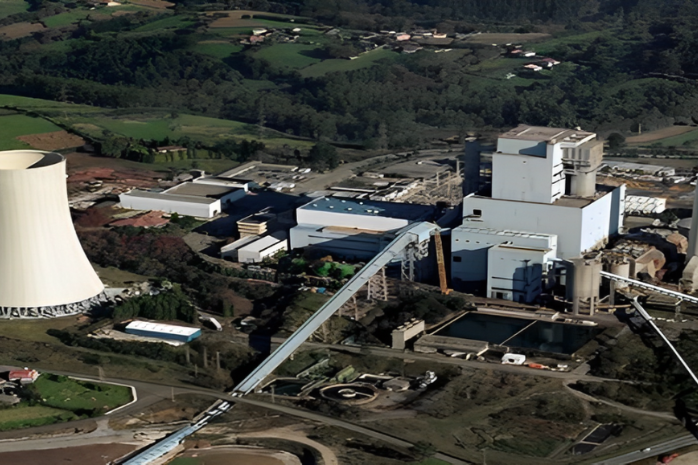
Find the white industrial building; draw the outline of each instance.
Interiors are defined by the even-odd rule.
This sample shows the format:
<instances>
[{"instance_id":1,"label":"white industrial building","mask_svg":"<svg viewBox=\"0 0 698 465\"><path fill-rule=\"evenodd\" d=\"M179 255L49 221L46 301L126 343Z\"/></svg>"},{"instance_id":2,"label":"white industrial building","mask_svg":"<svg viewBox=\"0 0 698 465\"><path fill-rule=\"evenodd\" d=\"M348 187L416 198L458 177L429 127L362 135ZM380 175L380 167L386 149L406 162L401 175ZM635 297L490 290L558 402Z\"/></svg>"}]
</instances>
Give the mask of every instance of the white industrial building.
<instances>
[{"instance_id":1,"label":"white industrial building","mask_svg":"<svg viewBox=\"0 0 698 465\"><path fill-rule=\"evenodd\" d=\"M324 251L336 257L347 259L363 260L372 258L391 242L396 232L413 223L432 219L435 208L430 206L332 197L323 197L314 200L296 210L297 221L298 225L290 230L290 245L291 249L312 248Z\"/></svg>"},{"instance_id":2,"label":"white industrial building","mask_svg":"<svg viewBox=\"0 0 698 465\"><path fill-rule=\"evenodd\" d=\"M140 190L136 189L119 195L120 203L123 208L138 210L155 210L202 218L212 218L220 214L224 208L245 196L247 191L247 186L232 186L221 183L214 184L208 181L212 178L206 178L202 181L196 182L187 182L161 192Z\"/></svg>"},{"instance_id":3,"label":"white industrial building","mask_svg":"<svg viewBox=\"0 0 698 465\"><path fill-rule=\"evenodd\" d=\"M66 181L66 159L60 154L31 150L0 151L0 318L32 318L62 316L88 310L102 295L104 287L85 254L74 230L69 208Z\"/></svg>"},{"instance_id":4,"label":"white industrial building","mask_svg":"<svg viewBox=\"0 0 698 465\"><path fill-rule=\"evenodd\" d=\"M500 136L492 160L492 197L469 194L463 200L463 224L452 231L452 282L456 289L484 289L488 297L529 302L554 284L554 268L559 259L568 260L604 246L610 237L618 232L623 225L625 185L608 192L596 192L596 173L602 161L604 143L596 138L596 134L583 131L522 125Z\"/></svg>"},{"instance_id":5,"label":"white industrial building","mask_svg":"<svg viewBox=\"0 0 698 465\"><path fill-rule=\"evenodd\" d=\"M266 258L272 257L279 252L288 250L288 239L286 233L282 231L263 236L246 236L236 241L221 248L221 257L226 258L243 263L257 263L261 262Z\"/></svg>"}]
</instances>

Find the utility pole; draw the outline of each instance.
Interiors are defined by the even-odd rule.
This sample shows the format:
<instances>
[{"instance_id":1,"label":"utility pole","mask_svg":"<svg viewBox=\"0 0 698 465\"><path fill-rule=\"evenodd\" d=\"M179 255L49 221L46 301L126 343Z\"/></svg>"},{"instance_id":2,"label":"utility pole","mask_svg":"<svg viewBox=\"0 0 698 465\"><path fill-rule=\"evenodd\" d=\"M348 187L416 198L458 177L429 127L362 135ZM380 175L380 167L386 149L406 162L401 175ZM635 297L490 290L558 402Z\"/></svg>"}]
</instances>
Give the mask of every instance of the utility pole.
<instances>
[{"instance_id":1,"label":"utility pole","mask_svg":"<svg viewBox=\"0 0 698 465\"><path fill-rule=\"evenodd\" d=\"M208 368L208 363L207 348L208 347L204 346L203 353L203 362L204 368Z\"/></svg>"},{"instance_id":2,"label":"utility pole","mask_svg":"<svg viewBox=\"0 0 698 465\"><path fill-rule=\"evenodd\" d=\"M188 366L190 363L190 349L188 345L187 345L185 349L186 349L185 353L186 357L186 362Z\"/></svg>"},{"instance_id":3,"label":"utility pole","mask_svg":"<svg viewBox=\"0 0 698 465\"><path fill-rule=\"evenodd\" d=\"M220 360L220 353L218 350L216 353L216 354L217 371L221 371Z\"/></svg>"}]
</instances>

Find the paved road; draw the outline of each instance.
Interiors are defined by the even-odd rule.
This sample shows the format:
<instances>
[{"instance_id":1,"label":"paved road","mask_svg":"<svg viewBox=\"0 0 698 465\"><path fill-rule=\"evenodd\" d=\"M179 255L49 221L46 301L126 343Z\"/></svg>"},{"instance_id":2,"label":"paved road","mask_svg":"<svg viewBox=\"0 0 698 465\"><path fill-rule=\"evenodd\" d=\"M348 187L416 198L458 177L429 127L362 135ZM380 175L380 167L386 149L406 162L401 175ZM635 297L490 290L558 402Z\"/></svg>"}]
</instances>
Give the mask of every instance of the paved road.
<instances>
[{"instance_id":1,"label":"paved road","mask_svg":"<svg viewBox=\"0 0 698 465\"><path fill-rule=\"evenodd\" d=\"M306 342L303 347L312 348L323 348L346 352L366 354L413 360L427 361L437 363L461 366L476 369L484 369L522 375L547 377L567 380L588 381L611 381L618 382L618 380L607 379L589 375L584 375L572 372L558 372L554 371L533 369L523 366L509 365L505 365L498 363L490 363L467 360L459 358L445 356L441 354L425 354L410 352L402 352L394 349L374 347L362 347L316 343L312 342Z\"/></svg>"},{"instance_id":2,"label":"paved road","mask_svg":"<svg viewBox=\"0 0 698 465\"><path fill-rule=\"evenodd\" d=\"M671 452L677 449L688 446L698 444L698 440L691 434L686 434L674 439L672 439L656 445L648 445L650 450L643 452L645 449L633 451L619 456L594 463L594 465L623 465L632 463L644 459L658 456L659 455Z\"/></svg>"}]
</instances>

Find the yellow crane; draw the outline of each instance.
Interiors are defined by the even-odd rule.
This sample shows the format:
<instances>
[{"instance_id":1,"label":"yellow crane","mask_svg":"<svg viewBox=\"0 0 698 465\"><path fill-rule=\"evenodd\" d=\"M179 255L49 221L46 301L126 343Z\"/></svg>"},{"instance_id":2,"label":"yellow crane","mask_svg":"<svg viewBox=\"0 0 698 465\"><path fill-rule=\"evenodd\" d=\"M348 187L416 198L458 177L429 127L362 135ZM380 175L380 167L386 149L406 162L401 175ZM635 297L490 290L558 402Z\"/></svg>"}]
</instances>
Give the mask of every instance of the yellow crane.
<instances>
[{"instance_id":1,"label":"yellow crane","mask_svg":"<svg viewBox=\"0 0 698 465\"><path fill-rule=\"evenodd\" d=\"M444 257L443 248L440 232L436 230L434 235L435 239L435 245L437 262L439 275L439 279L441 291L443 295L448 295L452 290L448 288Z\"/></svg>"}]
</instances>

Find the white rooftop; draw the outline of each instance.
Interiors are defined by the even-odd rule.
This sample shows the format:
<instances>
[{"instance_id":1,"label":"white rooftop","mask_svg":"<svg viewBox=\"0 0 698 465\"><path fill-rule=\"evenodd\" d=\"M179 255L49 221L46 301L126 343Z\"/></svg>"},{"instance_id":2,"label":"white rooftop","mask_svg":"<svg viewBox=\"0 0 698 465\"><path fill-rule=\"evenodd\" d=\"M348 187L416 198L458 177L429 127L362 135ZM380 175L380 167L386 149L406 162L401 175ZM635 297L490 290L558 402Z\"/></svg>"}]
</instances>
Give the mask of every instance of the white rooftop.
<instances>
[{"instance_id":1,"label":"white rooftop","mask_svg":"<svg viewBox=\"0 0 698 465\"><path fill-rule=\"evenodd\" d=\"M166 334L172 334L177 335L190 336L200 331L199 328L188 327L164 324L139 321L133 321L126 326L126 329L131 329L156 332Z\"/></svg>"}]
</instances>

